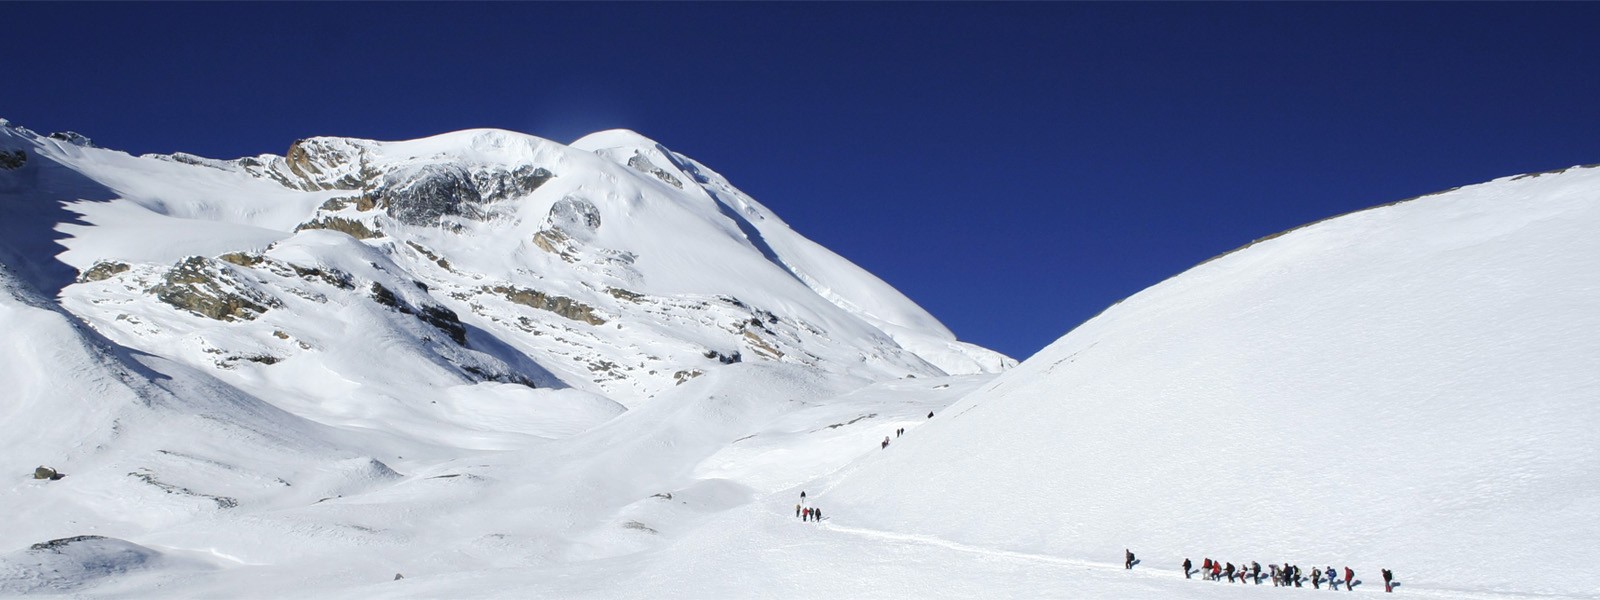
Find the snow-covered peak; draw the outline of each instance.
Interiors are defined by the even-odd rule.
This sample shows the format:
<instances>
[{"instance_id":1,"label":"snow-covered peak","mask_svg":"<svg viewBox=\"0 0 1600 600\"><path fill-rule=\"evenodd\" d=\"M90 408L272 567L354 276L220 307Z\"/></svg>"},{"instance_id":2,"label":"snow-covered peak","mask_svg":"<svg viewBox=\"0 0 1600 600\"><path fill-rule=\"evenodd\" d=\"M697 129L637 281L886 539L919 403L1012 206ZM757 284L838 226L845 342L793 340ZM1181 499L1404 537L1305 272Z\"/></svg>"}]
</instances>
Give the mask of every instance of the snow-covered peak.
<instances>
[{"instance_id":1,"label":"snow-covered peak","mask_svg":"<svg viewBox=\"0 0 1600 600\"><path fill-rule=\"evenodd\" d=\"M662 149L661 144L633 130L618 128L591 133L580 138L569 144L572 148L590 152L617 148L638 149Z\"/></svg>"}]
</instances>

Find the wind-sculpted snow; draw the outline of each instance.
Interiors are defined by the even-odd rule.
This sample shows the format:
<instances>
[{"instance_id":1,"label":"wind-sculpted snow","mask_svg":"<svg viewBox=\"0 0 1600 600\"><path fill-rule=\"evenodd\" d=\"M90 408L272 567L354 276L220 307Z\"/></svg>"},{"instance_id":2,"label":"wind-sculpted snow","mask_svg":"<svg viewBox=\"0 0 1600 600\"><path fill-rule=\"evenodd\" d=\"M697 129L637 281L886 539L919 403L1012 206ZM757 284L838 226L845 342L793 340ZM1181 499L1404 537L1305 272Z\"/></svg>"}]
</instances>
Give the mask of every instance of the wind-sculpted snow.
<instances>
[{"instance_id":1,"label":"wind-sculpted snow","mask_svg":"<svg viewBox=\"0 0 1600 600\"><path fill-rule=\"evenodd\" d=\"M995 548L1090 560L1113 560L1130 547L1148 564L1170 570L1185 557L1353 567L1368 590L1378 587L1380 567L1399 572L1407 590L1493 591L1592 597L1600 569L1600 404L1593 400L1600 387L1600 237L1600 169L1576 169L1563 173L1501 180L1320 222L1208 262L1125 300L933 419L917 436L846 477L824 497L854 524Z\"/></svg>"}]
</instances>

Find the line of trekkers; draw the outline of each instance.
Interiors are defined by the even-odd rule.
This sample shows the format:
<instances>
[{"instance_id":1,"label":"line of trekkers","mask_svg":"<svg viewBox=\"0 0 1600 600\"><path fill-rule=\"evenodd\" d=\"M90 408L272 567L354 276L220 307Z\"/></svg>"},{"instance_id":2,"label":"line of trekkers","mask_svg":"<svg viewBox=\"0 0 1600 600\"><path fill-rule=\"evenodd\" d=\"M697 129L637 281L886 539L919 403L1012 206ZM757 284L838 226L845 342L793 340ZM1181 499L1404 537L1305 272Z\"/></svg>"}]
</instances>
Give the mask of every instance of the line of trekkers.
<instances>
[{"instance_id":1,"label":"line of trekkers","mask_svg":"<svg viewBox=\"0 0 1600 600\"><path fill-rule=\"evenodd\" d=\"M1260 585L1262 577L1262 566L1257 562L1235 564L1206 558L1196 572L1190 559L1185 558L1182 566L1187 579L1197 572L1206 580L1221 581L1225 578L1230 583L1253 583ZM1313 566L1309 580L1315 588L1321 588L1324 583L1333 591L1342 583L1348 592L1361 582L1355 578L1355 572L1348 566L1344 567L1342 580L1339 572L1331 565L1324 570ZM1268 577L1275 587L1302 587L1307 579L1299 566L1286 563L1282 565L1268 564ZM1381 569L1386 592L1392 592L1394 585L1392 570ZM1133 561L1131 552L1127 552L1127 567L1131 568Z\"/></svg>"},{"instance_id":2,"label":"line of trekkers","mask_svg":"<svg viewBox=\"0 0 1600 600\"><path fill-rule=\"evenodd\" d=\"M801 491L800 496L800 504L796 504L796 517L802 518L803 521L815 521L819 522L822 518L822 513L819 507L805 506L807 500L805 491Z\"/></svg>"}]
</instances>

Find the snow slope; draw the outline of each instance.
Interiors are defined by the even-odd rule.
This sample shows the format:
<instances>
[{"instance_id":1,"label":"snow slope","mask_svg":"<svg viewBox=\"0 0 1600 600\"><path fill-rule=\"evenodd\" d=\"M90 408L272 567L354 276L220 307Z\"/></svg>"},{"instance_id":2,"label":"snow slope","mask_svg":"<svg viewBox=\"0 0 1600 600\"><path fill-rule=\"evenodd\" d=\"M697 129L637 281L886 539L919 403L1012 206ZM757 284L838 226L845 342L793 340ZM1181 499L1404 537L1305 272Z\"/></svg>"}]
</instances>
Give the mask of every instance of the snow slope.
<instances>
[{"instance_id":1,"label":"snow slope","mask_svg":"<svg viewBox=\"0 0 1600 600\"><path fill-rule=\"evenodd\" d=\"M1257 598L1265 587L1184 580L1175 567L1185 557L1354 567L1360 593L1378 590L1378 568L1394 568L1406 594L1434 598L1593 598L1600 531L1600 374L1600 305L1600 168L1509 178L1318 222L1217 258L1120 302L1015 369L1005 357L955 341L941 324L881 281L800 236L713 171L630 131L601 132L567 146L504 131L475 130L398 143L320 137L296 142L285 155L222 161L186 155L136 157L0 124L0 441L10 479L0 479L0 595L63 593L92 597L502 597L621 598L844 597ZM828 518L808 524L792 516L801 490ZM59 481L28 478L38 464L66 473ZM1117 563L1127 547L1144 559L1131 573Z\"/></svg>"},{"instance_id":2,"label":"snow slope","mask_svg":"<svg viewBox=\"0 0 1600 600\"><path fill-rule=\"evenodd\" d=\"M1070 559L1114 561L1126 547L1165 570L1187 557L1353 567L1371 589L1380 568L1391 568L1416 589L1593 596L1600 559L1600 373L1600 196L1600 168L1499 180L1331 219L1264 240L1191 269L1114 306L949 410L891 453L834 482L825 497L840 519L871 528Z\"/></svg>"}]
</instances>

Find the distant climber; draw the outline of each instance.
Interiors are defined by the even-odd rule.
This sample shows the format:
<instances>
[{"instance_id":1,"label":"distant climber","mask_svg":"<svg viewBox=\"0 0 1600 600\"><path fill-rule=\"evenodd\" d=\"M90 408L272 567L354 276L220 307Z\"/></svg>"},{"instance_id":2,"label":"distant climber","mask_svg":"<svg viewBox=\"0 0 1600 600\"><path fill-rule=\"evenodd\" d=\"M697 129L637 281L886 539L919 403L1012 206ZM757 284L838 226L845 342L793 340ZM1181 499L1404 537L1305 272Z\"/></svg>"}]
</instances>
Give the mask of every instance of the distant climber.
<instances>
[{"instance_id":1,"label":"distant climber","mask_svg":"<svg viewBox=\"0 0 1600 600\"><path fill-rule=\"evenodd\" d=\"M1135 557L1131 550L1125 549L1125 569L1130 569L1131 571L1135 558Z\"/></svg>"},{"instance_id":2,"label":"distant climber","mask_svg":"<svg viewBox=\"0 0 1600 600\"><path fill-rule=\"evenodd\" d=\"M890 439L887 435L883 441L882 440L881 447L882 449L886 449L887 447L890 443Z\"/></svg>"},{"instance_id":3,"label":"distant climber","mask_svg":"<svg viewBox=\"0 0 1600 600\"><path fill-rule=\"evenodd\" d=\"M1344 570L1345 581L1344 581L1347 591L1353 591L1352 587L1354 582L1354 572L1350 567L1346 566Z\"/></svg>"},{"instance_id":4,"label":"distant climber","mask_svg":"<svg viewBox=\"0 0 1600 600\"><path fill-rule=\"evenodd\" d=\"M1312 582L1315 589L1320 589L1320 584L1322 575L1322 571L1314 566L1312 574ZM1330 578L1330 589L1334 584Z\"/></svg>"},{"instance_id":5,"label":"distant climber","mask_svg":"<svg viewBox=\"0 0 1600 600\"><path fill-rule=\"evenodd\" d=\"M805 491L801 491L800 494L801 503L805 501L807 496Z\"/></svg>"},{"instance_id":6,"label":"distant climber","mask_svg":"<svg viewBox=\"0 0 1600 600\"><path fill-rule=\"evenodd\" d=\"M1338 580L1337 571L1330 565L1326 567L1325 573L1328 581L1330 591L1331 590L1337 590L1337 582Z\"/></svg>"},{"instance_id":7,"label":"distant climber","mask_svg":"<svg viewBox=\"0 0 1600 600\"><path fill-rule=\"evenodd\" d=\"M808 507L804 509L803 514L803 521L809 521L811 517L812 513L812 509Z\"/></svg>"},{"instance_id":8,"label":"distant climber","mask_svg":"<svg viewBox=\"0 0 1600 600\"><path fill-rule=\"evenodd\" d=\"M1252 572L1252 579L1256 585L1259 585L1260 574L1261 572L1261 567L1259 563L1253 560L1251 564L1252 566L1251 570Z\"/></svg>"},{"instance_id":9,"label":"distant climber","mask_svg":"<svg viewBox=\"0 0 1600 600\"><path fill-rule=\"evenodd\" d=\"M1183 562L1182 565L1184 573L1186 579L1190 579L1191 577L1192 561L1186 557Z\"/></svg>"},{"instance_id":10,"label":"distant climber","mask_svg":"<svg viewBox=\"0 0 1600 600\"><path fill-rule=\"evenodd\" d=\"M1278 565L1274 564L1269 564L1269 572L1274 587L1278 587L1281 582L1281 577Z\"/></svg>"},{"instance_id":11,"label":"distant climber","mask_svg":"<svg viewBox=\"0 0 1600 600\"><path fill-rule=\"evenodd\" d=\"M931 410L928 414L928 418L930 419L934 417L934 414Z\"/></svg>"},{"instance_id":12,"label":"distant climber","mask_svg":"<svg viewBox=\"0 0 1600 600\"><path fill-rule=\"evenodd\" d=\"M1220 581L1221 577L1221 572L1222 563L1219 561L1212 561L1211 578L1214 581Z\"/></svg>"},{"instance_id":13,"label":"distant climber","mask_svg":"<svg viewBox=\"0 0 1600 600\"><path fill-rule=\"evenodd\" d=\"M802 507L800 504L796 504L796 517L798 518L802 516Z\"/></svg>"},{"instance_id":14,"label":"distant climber","mask_svg":"<svg viewBox=\"0 0 1600 600\"><path fill-rule=\"evenodd\" d=\"M1229 583L1233 583L1235 578L1235 567L1232 562L1228 562L1224 569L1224 573Z\"/></svg>"},{"instance_id":15,"label":"distant climber","mask_svg":"<svg viewBox=\"0 0 1600 600\"><path fill-rule=\"evenodd\" d=\"M1392 583L1393 575L1391 570L1387 569L1381 569L1382 576L1385 583L1385 589L1386 593L1392 592Z\"/></svg>"},{"instance_id":16,"label":"distant climber","mask_svg":"<svg viewBox=\"0 0 1600 600\"><path fill-rule=\"evenodd\" d=\"M813 508L812 520L818 522L822 519L820 508Z\"/></svg>"}]
</instances>

